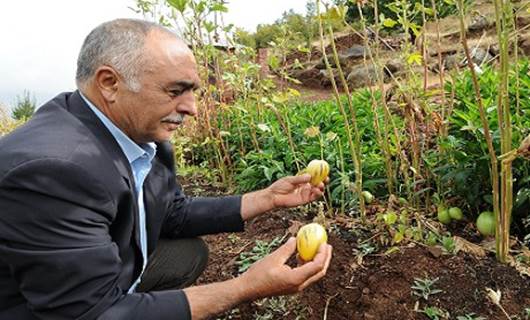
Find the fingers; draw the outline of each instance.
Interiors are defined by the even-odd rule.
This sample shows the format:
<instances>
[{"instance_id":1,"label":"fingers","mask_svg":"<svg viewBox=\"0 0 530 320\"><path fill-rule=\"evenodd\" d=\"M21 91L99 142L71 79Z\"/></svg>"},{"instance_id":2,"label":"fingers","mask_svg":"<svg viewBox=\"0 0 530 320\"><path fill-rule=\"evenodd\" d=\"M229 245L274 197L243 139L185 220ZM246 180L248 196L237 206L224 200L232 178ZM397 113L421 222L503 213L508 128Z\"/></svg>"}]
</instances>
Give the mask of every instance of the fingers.
<instances>
[{"instance_id":1,"label":"fingers","mask_svg":"<svg viewBox=\"0 0 530 320\"><path fill-rule=\"evenodd\" d=\"M299 290L303 290L308 286L324 277L330 264L331 259L332 255L332 246L327 244L322 244L320 249L319 250L325 251L325 260L323 268L317 273L305 281L299 288Z\"/></svg>"},{"instance_id":2,"label":"fingers","mask_svg":"<svg viewBox=\"0 0 530 320\"><path fill-rule=\"evenodd\" d=\"M316 256L312 261L308 262L303 265L292 270L296 275L299 280L300 285L298 287L300 291L312 283L318 280L324 276L329 266L332 254L332 249L331 245L326 244L322 244L319 249Z\"/></svg>"},{"instance_id":3,"label":"fingers","mask_svg":"<svg viewBox=\"0 0 530 320\"><path fill-rule=\"evenodd\" d=\"M307 173L303 173L305 174L294 176L290 176L284 177L285 181L295 185L306 183L309 183L311 179L311 175Z\"/></svg>"},{"instance_id":4,"label":"fingers","mask_svg":"<svg viewBox=\"0 0 530 320\"><path fill-rule=\"evenodd\" d=\"M292 237L290 237L287 242L274 251L271 255L275 257L283 264L293 255L296 250L296 238Z\"/></svg>"}]
</instances>

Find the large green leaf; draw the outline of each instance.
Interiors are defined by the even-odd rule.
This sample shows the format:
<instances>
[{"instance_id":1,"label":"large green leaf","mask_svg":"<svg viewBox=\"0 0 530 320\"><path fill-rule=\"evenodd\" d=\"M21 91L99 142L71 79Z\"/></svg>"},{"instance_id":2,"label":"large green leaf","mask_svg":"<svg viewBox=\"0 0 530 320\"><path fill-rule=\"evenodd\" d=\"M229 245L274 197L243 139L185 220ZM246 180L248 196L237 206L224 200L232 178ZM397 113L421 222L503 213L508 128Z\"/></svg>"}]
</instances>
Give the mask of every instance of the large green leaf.
<instances>
[{"instance_id":1,"label":"large green leaf","mask_svg":"<svg viewBox=\"0 0 530 320\"><path fill-rule=\"evenodd\" d=\"M167 1L169 4L180 12L183 13L186 9L188 2L188 0L167 0Z\"/></svg>"}]
</instances>

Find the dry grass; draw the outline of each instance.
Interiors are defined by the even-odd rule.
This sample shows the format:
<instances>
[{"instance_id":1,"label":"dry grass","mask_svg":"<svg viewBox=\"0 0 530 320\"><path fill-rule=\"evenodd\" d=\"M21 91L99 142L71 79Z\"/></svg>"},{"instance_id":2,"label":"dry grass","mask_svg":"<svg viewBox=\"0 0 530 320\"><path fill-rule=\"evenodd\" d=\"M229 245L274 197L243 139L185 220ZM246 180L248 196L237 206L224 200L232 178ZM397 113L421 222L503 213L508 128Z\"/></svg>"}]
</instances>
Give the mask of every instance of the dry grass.
<instances>
[{"instance_id":1,"label":"dry grass","mask_svg":"<svg viewBox=\"0 0 530 320\"><path fill-rule=\"evenodd\" d=\"M12 131L17 127L23 123L24 121L11 118L7 110L4 106L0 105L0 137Z\"/></svg>"}]
</instances>

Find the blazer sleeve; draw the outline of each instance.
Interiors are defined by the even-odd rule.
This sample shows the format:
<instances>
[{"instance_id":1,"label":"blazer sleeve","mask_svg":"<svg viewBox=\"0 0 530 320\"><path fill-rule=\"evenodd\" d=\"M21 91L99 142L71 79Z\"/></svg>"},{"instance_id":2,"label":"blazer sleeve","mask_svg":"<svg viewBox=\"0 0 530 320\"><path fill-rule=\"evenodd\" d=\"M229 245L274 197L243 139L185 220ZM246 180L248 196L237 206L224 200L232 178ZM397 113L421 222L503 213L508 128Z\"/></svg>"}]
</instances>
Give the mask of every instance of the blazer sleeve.
<instances>
[{"instance_id":1,"label":"blazer sleeve","mask_svg":"<svg viewBox=\"0 0 530 320\"><path fill-rule=\"evenodd\" d=\"M26 162L10 170L0 182L0 255L7 264L13 277L18 284L21 293L27 301L28 307L37 318L50 320L75 319L89 320L94 319L191 319L188 302L182 290L146 293L127 294L127 288L119 287L118 280L122 263L117 246L110 236L109 231L116 209L115 201L102 183L75 163L66 160L46 158Z\"/></svg>"},{"instance_id":2,"label":"blazer sleeve","mask_svg":"<svg viewBox=\"0 0 530 320\"><path fill-rule=\"evenodd\" d=\"M238 232L244 230L244 223L241 216L241 196L209 197L187 197L179 187L175 187L174 195L169 205L168 212L165 220L163 224L161 233L163 237L175 238L182 237L191 237L224 232Z\"/></svg>"},{"instance_id":3,"label":"blazer sleeve","mask_svg":"<svg viewBox=\"0 0 530 320\"><path fill-rule=\"evenodd\" d=\"M167 142L157 144L157 157L166 169L169 179L168 185L170 194L170 200L167 208L167 212L162 227L161 236L170 238L187 237L193 237L208 234L212 234L224 232L236 232L244 230L244 223L241 216L241 196L211 197L187 197L176 180L176 178L173 146Z\"/></svg>"}]
</instances>

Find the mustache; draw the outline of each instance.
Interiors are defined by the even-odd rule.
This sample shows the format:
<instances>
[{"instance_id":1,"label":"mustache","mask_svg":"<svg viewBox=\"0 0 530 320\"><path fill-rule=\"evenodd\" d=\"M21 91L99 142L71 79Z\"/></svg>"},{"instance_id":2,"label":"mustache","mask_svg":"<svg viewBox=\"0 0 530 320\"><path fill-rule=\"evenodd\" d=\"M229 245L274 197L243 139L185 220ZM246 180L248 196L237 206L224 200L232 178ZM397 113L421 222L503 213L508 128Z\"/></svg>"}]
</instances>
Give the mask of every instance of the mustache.
<instances>
[{"instance_id":1,"label":"mustache","mask_svg":"<svg viewBox=\"0 0 530 320\"><path fill-rule=\"evenodd\" d=\"M165 117L160 121L164 122L167 122L179 124L183 123L185 115L180 113L175 114L177 115L170 115Z\"/></svg>"}]
</instances>

